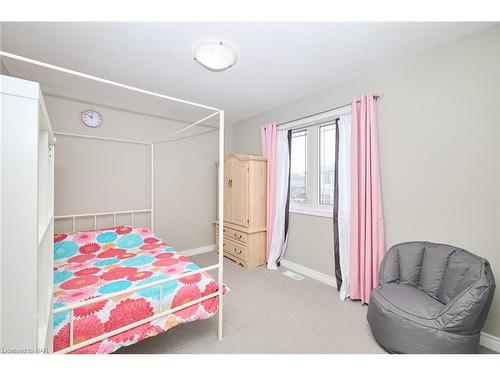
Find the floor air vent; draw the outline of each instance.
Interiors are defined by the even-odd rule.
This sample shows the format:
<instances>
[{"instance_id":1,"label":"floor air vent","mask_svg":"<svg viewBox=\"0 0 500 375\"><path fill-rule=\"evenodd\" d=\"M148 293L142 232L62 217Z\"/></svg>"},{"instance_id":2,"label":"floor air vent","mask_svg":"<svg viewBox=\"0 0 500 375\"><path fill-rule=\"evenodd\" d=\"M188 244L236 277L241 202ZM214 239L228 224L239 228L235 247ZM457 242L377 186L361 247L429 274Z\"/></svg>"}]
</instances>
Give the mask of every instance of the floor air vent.
<instances>
[{"instance_id":1,"label":"floor air vent","mask_svg":"<svg viewBox=\"0 0 500 375\"><path fill-rule=\"evenodd\" d=\"M291 271L286 271L282 273L284 275L299 281L303 279L304 279L304 277Z\"/></svg>"}]
</instances>

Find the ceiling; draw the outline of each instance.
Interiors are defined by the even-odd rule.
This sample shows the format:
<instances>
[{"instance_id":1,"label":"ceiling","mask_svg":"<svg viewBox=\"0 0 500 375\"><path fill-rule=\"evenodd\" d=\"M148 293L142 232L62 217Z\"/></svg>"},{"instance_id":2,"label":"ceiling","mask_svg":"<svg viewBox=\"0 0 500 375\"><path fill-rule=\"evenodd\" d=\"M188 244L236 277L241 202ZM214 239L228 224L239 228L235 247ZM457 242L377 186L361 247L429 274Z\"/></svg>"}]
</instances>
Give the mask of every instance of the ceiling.
<instances>
[{"instance_id":1,"label":"ceiling","mask_svg":"<svg viewBox=\"0 0 500 375\"><path fill-rule=\"evenodd\" d=\"M454 40L492 25L492 23L1 23L1 50L146 89L224 109L228 122L235 122L363 73L400 60L417 53ZM124 91L98 85L13 61L5 58L4 63L10 74L41 81L45 92L100 102L158 114L195 119L202 117L207 111L193 114L184 109L176 111L160 102L134 96ZM193 60L192 52L197 43L220 40L235 48L238 55L238 62L226 72L212 72L207 70Z\"/></svg>"}]
</instances>

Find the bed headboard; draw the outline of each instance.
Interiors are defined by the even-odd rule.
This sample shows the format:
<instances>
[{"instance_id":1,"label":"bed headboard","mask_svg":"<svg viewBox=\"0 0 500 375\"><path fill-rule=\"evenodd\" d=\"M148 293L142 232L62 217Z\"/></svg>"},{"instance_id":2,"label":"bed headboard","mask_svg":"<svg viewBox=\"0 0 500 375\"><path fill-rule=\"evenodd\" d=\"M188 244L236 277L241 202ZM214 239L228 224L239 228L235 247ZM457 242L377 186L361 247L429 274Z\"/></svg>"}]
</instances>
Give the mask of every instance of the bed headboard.
<instances>
[{"instance_id":1,"label":"bed headboard","mask_svg":"<svg viewBox=\"0 0 500 375\"><path fill-rule=\"evenodd\" d=\"M135 226L139 215L140 217L141 225L148 227L154 232L153 221L153 209L144 209L140 210L115 211L105 212L67 215L54 216L55 226L58 221L60 229L66 221L66 228L70 227L72 232L75 232L79 230L78 224L83 224L85 228L80 230L91 230L92 228L95 230L112 226L127 225ZM60 230L56 227L55 232L64 232L64 230ZM149 216L149 223L143 218ZM90 221L93 217L93 223Z\"/></svg>"}]
</instances>

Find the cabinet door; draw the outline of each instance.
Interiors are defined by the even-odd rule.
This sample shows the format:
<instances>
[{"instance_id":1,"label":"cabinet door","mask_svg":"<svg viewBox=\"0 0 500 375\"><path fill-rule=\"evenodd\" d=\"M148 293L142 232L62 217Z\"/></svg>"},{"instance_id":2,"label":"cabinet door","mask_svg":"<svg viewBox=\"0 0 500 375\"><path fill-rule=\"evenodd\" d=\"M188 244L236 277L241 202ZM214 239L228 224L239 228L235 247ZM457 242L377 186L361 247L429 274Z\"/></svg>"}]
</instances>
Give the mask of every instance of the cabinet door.
<instances>
[{"instance_id":1,"label":"cabinet door","mask_svg":"<svg viewBox=\"0 0 500 375\"><path fill-rule=\"evenodd\" d=\"M224 162L224 221L232 221L232 191L231 187L232 169L232 158L227 158Z\"/></svg>"},{"instance_id":2,"label":"cabinet door","mask_svg":"<svg viewBox=\"0 0 500 375\"><path fill-rule=\"evenodd\" d=\"M249 178L248 163L234 159L232 165L231 188L232 200L231 204L232 208L232 222L238 225L244 226L248 226L248 188Z\"/></svg>"}]
</instances>

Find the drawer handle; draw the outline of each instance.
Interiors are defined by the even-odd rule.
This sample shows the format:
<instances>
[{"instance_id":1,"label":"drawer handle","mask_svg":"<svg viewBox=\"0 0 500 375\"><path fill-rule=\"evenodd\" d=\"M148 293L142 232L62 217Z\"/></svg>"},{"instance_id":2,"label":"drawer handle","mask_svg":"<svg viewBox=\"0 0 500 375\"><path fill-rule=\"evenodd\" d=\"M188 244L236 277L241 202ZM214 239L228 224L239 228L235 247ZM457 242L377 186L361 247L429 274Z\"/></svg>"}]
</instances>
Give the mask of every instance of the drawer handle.
<instances>
[{"instance_id":1,"label":"drawer handle","mask_svg":"<svg viewBox=\"0 0 500 375\"><path fill-rule=\"evenodd\" d=\"M242 252L242 250L237 250L239 249L234 248L234 251L239 254L243 253Z\"/></svg>"},{"instance_id":2,"label":"drawer handle","mask_svg":"<svg viewBox=\"0 0 500 375\"><path fill-rule=\"evenodd\" d=\"M238 237L236 233L234 234L235 238L240 239L242 238L242 236L240 233Z\"/></svg>"}]
</instances>

